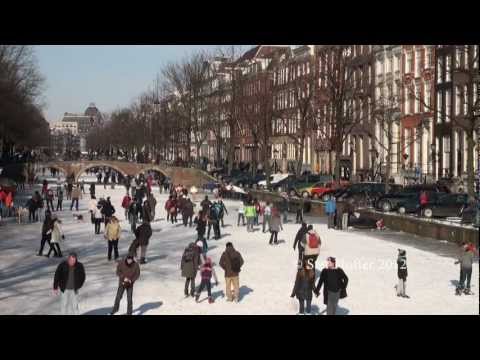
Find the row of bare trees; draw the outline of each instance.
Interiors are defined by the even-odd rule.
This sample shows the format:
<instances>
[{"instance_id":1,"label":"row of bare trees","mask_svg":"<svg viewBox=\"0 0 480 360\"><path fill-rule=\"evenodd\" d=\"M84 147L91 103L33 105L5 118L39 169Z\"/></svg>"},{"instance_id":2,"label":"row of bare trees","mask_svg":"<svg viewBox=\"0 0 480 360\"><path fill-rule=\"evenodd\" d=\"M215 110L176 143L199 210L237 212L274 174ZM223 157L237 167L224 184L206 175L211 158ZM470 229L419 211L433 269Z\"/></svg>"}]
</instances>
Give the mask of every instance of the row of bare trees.
<instances>
[{"instance_id":1,"label":"row of bare trees","mask_svg":"<svg viewBox=\"0 0 480 360\"><path fill-rule=\"evenodd\" d=\"M41 96L44 89L45 80L40 73L32 46L8 45L0 45L0 152L3 159L11 157L13 153L21 149L32 149L38 146L47 146L49 139L49 126L42 114L43 101Z\"/></svg>"}]
</instances>

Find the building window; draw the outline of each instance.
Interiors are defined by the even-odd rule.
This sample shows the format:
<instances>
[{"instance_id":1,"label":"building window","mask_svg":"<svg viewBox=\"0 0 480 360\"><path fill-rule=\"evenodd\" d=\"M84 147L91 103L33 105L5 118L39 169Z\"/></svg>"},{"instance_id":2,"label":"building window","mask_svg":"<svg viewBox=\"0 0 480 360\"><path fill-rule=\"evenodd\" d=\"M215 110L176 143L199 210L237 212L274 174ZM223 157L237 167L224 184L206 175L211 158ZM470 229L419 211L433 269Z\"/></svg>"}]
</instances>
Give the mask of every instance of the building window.
<instances>
[{"instance_id":1,"label":"building window","mask_svg":"<svg viewBox=\"0 0 480 360\"><path fill-rule=\"evenodd\" d=\"M415 77L420 77L421 71L421 64L422 66L421 57L421 52L420 50L416 50L415 55L415 65L416 63L415 70Z\"/></svg>"},{"instance_id":2,"label":"building window","mask_svg":"<svg viewBox=\"0 0 480 360\"><path fill-rule=\"evenodd\" d=\"M480 45L474 45L473 48L473 59L472 57L473 63L473 68L478 68L480 62L479 55L479 49Z\"/></svg>"},{"instance_id":3,"label":"building window","mask_svg":"<svg viewBox=\"0 0 480 360\"><path fill-rule=\"evenodd\" d=\"M443 74L444 62L444 58L442 57L438 59L437 74L437 83L442 83L443 81Z\"/></svg>"},{"instance_id":4,"label":"building window","mask_svg":"<svg viewBox=\"0 0 480 360\"><path fill-rule=\"evenodd\" d=\"M395 55L394 58L394 71L395 73L399 71L399 67L400 61L399 56Z\"/></svg>"},{"instance_id":5,"label":"building window","mask_svg":"<svg viewBox=\"0 0 480 360\"><path fill-rule=\"evenodd\" d=\"M462 61L462 52L459 47L456 47L455 50L455 64L454 68L462 68L464 67Z\"/></svg>"},{"instance_id":6,"label":"building window","mask_svg":"<svg viewBox=\"0 0 480 360\"><path fill-rule=\"evenodd\" d=\"M414 60L413 57L413 53L412 51L408 51L407 53L406 64L407 69L406 70L407 73L412 73L413 71Z\"/></svg>"},{"instance_id":7,"label":"building window","mask_svg":"<svg viewBox=\"0 0 480 360\"><path fill-rule=\"evenodd\" d=\"M409 114L410 112L410 95L407 90L407 93L405 97L405 106L404 110L406 114Z\"/></svg>"},{"instance_id":8,"label":"building window","mask_svg":"<svg viewBox=\"0 0 480 360\"><path fill-rule=\"evenodd\" d=\"M455 114L456 116L460 115L461 109L462 96L462 92L460 86L455 86L454 90L455 94Z\"/></svg>"},{"instance_id":9,"label":"building window","mask_svg":"<svg viewBox=\"0 0 480 360\"><path fill-rule=\"evenodd\" d=\"M450 122L451 110L451 92L448 88L445 92L446 102L446 111L445 109L446 117L446 122Z\"/></svg>"},{"instance_id":10,"label":"building window","mask_svg":"<svg viewBox=\"0 0 480 360\"><path fill-rule=\"evenodd\" d=\"M425 110L429 112L431 111L430 106L431 108L431 86L430 82L425 82L425 99L424 99L427 109Z\"/></svg>"},{"instance_id":11,"label":"building window","mask_svg":"<svg viewBox=\"0 0 480 360\"><path fill-rule=\"evenodd\" d=\"M415 93L415 113L419 113L420 111L420 107L421 91L420 86L416 86Z\"/></svg>"},{"instance_id":12,"label":"building window","mask_svg":"<svg viewBox=\"0 0 480 360\"><path fill-rule=\"evenodd\" d=\"M451 81L452 65L452 58L449 54L446 58L446 82L447 82Z\"/></svg>"},{"instance_id":13,"label":"building window","mask_svg":"<svg viewBox=\"0 0 480 360\"><path fill-rule=\"evenodd\" d=\"M437 102L436 106L437 114L437 123L441 123L442 121L442 98L443 92L438 92L437 95Z\"/></svg>"},{"instance_id":14,"label":"building window","mask_svg":"<svg viewBox=\"0 0 480 360\"><path fill-rule=\"evenodd\" d=\"M466 115L467 115L469 107L469 99L468 86L466 85L464 85L463 92L463 114ZM475 102L472 103L475 104Z\"/></svg>"}]
</instances>

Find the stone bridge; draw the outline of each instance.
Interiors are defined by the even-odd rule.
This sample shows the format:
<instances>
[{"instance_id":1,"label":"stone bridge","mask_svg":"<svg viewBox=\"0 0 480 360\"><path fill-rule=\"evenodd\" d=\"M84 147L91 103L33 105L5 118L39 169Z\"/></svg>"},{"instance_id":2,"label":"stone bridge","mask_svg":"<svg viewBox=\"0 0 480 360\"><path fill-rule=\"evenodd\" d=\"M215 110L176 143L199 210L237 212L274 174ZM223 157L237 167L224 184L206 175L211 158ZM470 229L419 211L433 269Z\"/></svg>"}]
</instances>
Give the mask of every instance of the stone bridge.
<instances>
[{"instance_id":1,"label":"stone bridge","mask_svg":"<svg viewBox=\"0 0 480 360\"><path fill-rule=\"evenodd\" d=\"M108 167L115 170L125 176L137 176L150 170L157 171L170 178L174 184L182 184L186 186L190 186L194 185L200 187L204 184L215 179L203 171L193 168L176 167L152 164L144 164L132 162L112 161L105 161L100 160L96 161L56 161L37 164L37 169L48 168L53 168L58 170L66 176L73 175L76 183L80 175L89 169L97 167Z\"/></svg>"}]
</instances>

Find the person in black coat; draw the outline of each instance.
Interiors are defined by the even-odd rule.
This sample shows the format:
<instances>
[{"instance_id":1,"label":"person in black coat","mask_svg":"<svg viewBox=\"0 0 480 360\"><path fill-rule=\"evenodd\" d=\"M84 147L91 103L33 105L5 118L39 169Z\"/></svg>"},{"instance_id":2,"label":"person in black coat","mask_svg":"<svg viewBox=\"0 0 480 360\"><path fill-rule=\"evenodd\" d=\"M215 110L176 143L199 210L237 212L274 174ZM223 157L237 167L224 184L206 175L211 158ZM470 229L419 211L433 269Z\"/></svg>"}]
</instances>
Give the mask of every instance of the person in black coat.
<instances>
[{"instance_id":1,"label":"person in black coat","mask_svg":"<svg viewBox=\"0 0 480 360\"><path fill-rule=\"evenodd\" d=\"M110 196L109 198L108 196L106 201L102 206L102 214L104 215L105 221L105 226L107 225L110 220L112 216L115 212L115 210L112 204L111 205Z\"/></svg>"},{"instance_id":2,"label":"person in black coat","mask_svg":"<svg viewBox=\"0 0 480 360\"><path fill-rule=\"evenodd\" d=\"M341 268L336 268L336 259L330 256L327 260L327 267L322 270L318 283L314 292L318 298L322 286L324 285L323 293L324 297L324 304L327 305L327 315L335 315L339 299L347 297L346 288L348 284L348 277Z\"/></svg>"},{"instance_id":3,"label":"person in black coat","mask_svg":"<svg viewBox=\"0 0 480 360\"><path fill-rule=\"evenodd\" d=\"M304 248L302 243L305 236L308 231L307 224L303 221L302 224L295 237L293 248L295 252L298 243L298 254L299 264L302 260L303 256Z\"/></svg>"},{"instance_id":4,"label":"person in black coat","mask_svg":"<svg viewBox=\"0 0 480 360\"><path fill-rule=\"evenodd\" d=\"M408 274L406 254L406 251L402 249L398 249L398 256L397 260L398 270L397 274L398 276L398 284L396 285L397 295L397 296L406 298L410 298L409 297L406 293L406 283Z\"/></svg>"},{"instance_id":5,"label":"person in black coat","mask_svg":"<svg viewBox=\"0 0 480 360\"><path fill-rule=\"evenodd\" d=\"M151 238L152 234L152 230L150 225L151 224L145 221L135 230L135 234L137 243L141 250L140 264L146 264L146 254L147 248L149 244L149 239ZM136 252L136 247L135 250Z\"/></svg>"},{"instance_id":6,"label":"person in black coat","mask_svg":"<svg viewBox=\"0 0 480 360\"><path fill-rule=\"evenodd\" d=\"M55 272L54 278L53 289L55 296L59 293L58 289L60 288L61 294L61 314L66 315L70 314L77 315L79 311L78 306L78 291L84 284L86 277L84 267L82 263L78 262L76 253L70 253L66 261L59 264Z\"/></svg>"},{"instance_id":7,"label":"person in black coat","mask_svg":"<svg viewBox=\"0 0 480 360\"><path fill-rule=\"evenodd\" d=\"M45 244L46 241L51 248L51 240L54 223L51 214L51 212L47 210L45 213L45 218L42 226L41 239L41 246L37 255L37 256L41 256L43 255L43 251Z\"/></svg>"},{"instance_id":8,"label":"person in black coat","mask_svg":"<svg viewBox=\"0 0 480 360\"><path fill-rule=\"evenodd\" d=\"M292 292L291 296L292 298L296 296L299 301L299 314L305 314L305 301L306 303L306 313L309 314L311 313L311 304L313 296L313 292L315 285L315 271L309 267L305 264L302 268L298 270L294 286Z\"/></svg>"}]
</instances>

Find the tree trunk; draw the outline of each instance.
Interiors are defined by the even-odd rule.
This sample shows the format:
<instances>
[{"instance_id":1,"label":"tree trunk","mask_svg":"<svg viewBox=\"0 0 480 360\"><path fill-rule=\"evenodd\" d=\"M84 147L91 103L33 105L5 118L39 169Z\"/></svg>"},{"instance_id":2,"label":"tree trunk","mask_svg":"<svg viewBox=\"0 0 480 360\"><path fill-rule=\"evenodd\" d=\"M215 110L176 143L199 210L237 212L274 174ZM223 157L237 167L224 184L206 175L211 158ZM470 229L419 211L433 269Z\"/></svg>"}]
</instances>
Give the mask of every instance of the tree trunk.
<instances>
[{"instance_id":1,"label":"tree trunk","mask_svg":"<svg viewBox=\"0 0 480 360\"><path fill-rule=\"evenodd\" d=\"M467 140L467 190L469 197L473 198L475 194L474 183L475 183L474 164L474 148L473 129L466 132Z\"/></svg>"},{"instance_id":2,"label":"tree trunk","mask_svg":"<svg viewBox=\"0 0 480 360\"><path fill-rule=\"evenodd\" d=\"M295 173L297 180L300 176L303 163L303 156L305 145L305 137L302 137L300 141L298 155L297 162L296 175Z\"/></svg>"}]
</instances>

